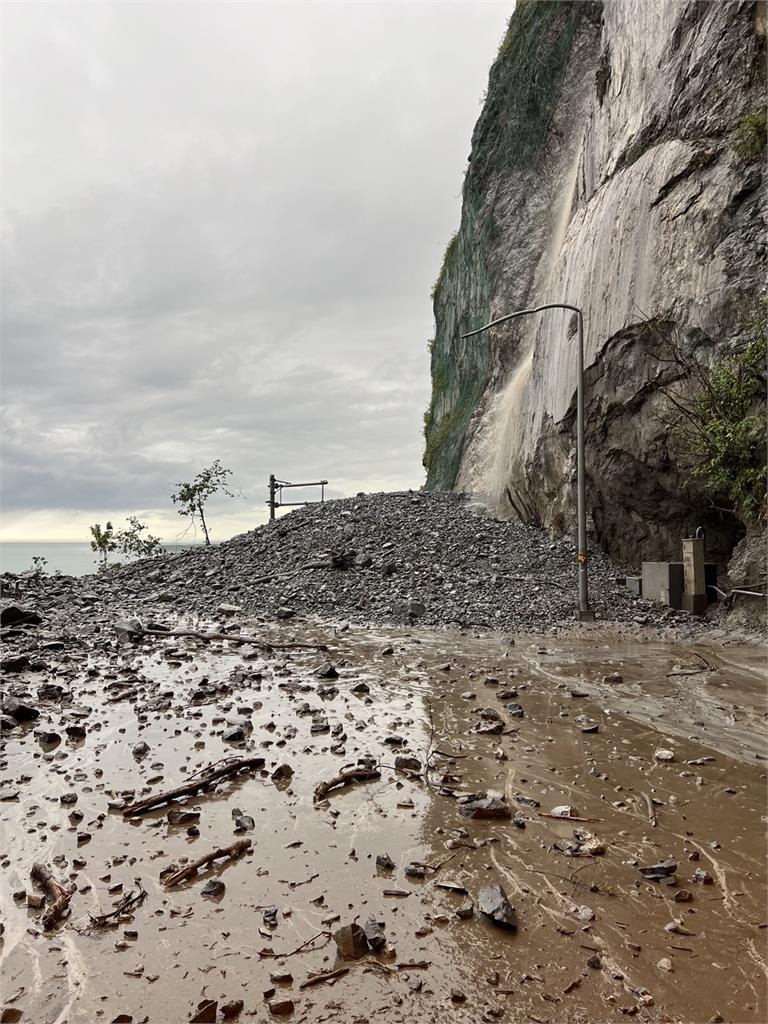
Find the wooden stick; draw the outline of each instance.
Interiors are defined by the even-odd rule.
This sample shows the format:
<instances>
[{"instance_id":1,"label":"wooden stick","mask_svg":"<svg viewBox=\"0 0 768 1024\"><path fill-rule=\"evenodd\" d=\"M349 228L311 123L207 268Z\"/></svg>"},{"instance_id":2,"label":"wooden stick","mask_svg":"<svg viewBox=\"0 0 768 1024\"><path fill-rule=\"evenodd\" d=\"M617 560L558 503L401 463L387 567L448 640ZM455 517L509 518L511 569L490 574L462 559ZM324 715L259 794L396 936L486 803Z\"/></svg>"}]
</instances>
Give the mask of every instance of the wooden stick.
<instances>
[{"instance_id":1,"label":"wooden stick","mask_svg":"<svg viewBox=\"0 0 768 1024\"><path fill-rule=\"evenodd\" d=\"M315 934L299 946L291 951L283 953L277 953L272 950L264 949L258 951L257 955L261 958L277 958L293 956L301 952L307 951L307 947L314 943L318 938L325 937L326 943L331 940L332 934L330 931L325 930ZM312 951L322 947L313 947Z\"/></svg>"},{"instance_id":2,"label":"wooden stick","mask_svg":"<svg viewBox=\"0 0 768 1024\"><path fill-rule=\"evenodd\" d=\"M230 761L219 768L209 766L200 777L181 786L134 803L123 809L123 817L135 817L161 805L184 796L194 795L211 784L236 774L242 770L263 768L266 759L258 756Z\"/></svg>"},{"instance_id":3,"label":"wooden stick","mask_svg":"<svg viewBox=\"0 0 768 1024\"><path fill-rule=\"evenodd\" d=\"M171 887L195 875L200 867L207 866L217 859L222 858L235 859L241 856L252 847L252 839L241 839L227 847L219 848L201 857L180 869L166 878L164 883L166 887Z\"/></svg>"},{"instance_id":4,"label":"wooden stick","mask_svg":"<svg viewBox=\"0 0 768 1024\"><path fill-rule=\"evenodd\" d=\"M301 649L327 651L327 646L322 644L301 643L273 644L255 637L233 633L207 633L191 630L164 630L144 629L139 633L135 634L141 636L175 637L190 637L208 641L214 640L231 641L240 644L251 644L267 651Z\"/></svg>"},{"instance_id":5,"label":"wooden stick","mask_svg":"<svg viewBox=\"0 0 768 1024\"><path fill-rule=\"evenodd\" d=\"M543 812L539 812L539 816L542 817L554 820L566 822L572 821L586 823L602 822L604 819L573 816L564 816Z\"/></svg>"},{"instance_id":6,"label":"wooden stick","mask_svg":"<svg viewBox=\"0 0 768 1024\"><path fill-rule=\"evenodd\" d=\"M340 978L349 973L350 968L344 967L328 973L311 976L299 985L299 989L304 989Z\"/></svg>"},{"instance_id":7,"label":"wooden stick","mask_svg":"<svg viewBox=\"0 0 768 1024\"><path fill-rule=\"evenodd\" d=\"M72 896L76 888L74 884L68 887L62 885L55 880L52 874L45 865L36 862L31 869L31 879L48 891L53 901L43 914L42 921L44 929L50 929L56 924L67 910Z\"/></svg>"},{"instance_id":8,"label":"wooden stick","mask_svg":"<svg viewBox=\"0 0 768 1024\"><path fill-rule=\"evenodd\" d=\"M345 787L351 784L369 781L381 777L381 773L378 768L372 769L355 768L341 773L326 782L321 782L314 790L314 802L318 802L324 799L331 791Z\"/></svg>"}]
</instances>

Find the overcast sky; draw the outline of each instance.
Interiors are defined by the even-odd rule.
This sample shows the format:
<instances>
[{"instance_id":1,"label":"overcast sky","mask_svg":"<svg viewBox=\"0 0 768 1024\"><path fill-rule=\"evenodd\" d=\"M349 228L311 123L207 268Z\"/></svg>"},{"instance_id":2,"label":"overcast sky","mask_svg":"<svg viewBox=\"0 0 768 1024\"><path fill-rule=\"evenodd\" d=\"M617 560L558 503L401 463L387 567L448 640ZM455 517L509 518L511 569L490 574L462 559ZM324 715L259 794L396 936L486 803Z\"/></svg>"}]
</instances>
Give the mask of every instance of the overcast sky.
<instances>
[{"instance_id":1,"label":"overcast sky","mask_svg":"<svg viewBox=\"0 0 768 1024\"><path fill-rule=\"evenodd\" d=\"M218 456L245 497L213 508L213 537L218 540L263 521L269 471L289 480L329 478L333 495L421 486L422 416L430 395L427 341L434 329L429 295L447 240L458 224L461 182L480 99L513 2L421 3L4 3L2 41L3 277L2 299L3 539L87 539L88 524L135 513L169 541L185 527L168 499L172 488Z\"/></svg>"}]
</instances>

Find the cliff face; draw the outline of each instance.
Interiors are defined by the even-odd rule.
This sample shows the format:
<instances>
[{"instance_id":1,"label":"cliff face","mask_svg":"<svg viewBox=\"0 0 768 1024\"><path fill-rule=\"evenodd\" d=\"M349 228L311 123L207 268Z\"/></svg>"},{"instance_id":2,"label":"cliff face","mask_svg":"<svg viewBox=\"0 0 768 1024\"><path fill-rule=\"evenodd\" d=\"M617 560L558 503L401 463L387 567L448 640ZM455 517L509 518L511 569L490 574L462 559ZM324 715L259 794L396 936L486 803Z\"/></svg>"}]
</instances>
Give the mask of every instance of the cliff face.
<instances>
[{"instance_id":1,"label":"cliff face","mask_svg":"<svg viewBox=\"0 0 768 1024\"><path fill-rule=\"evenodd\" d=\"M584 309L587 376L587 461L589 508L598 539L611 553L630 559L679 556L679 537L690 526L705 525L714 554L725 555L739 534L736 520L693 497L677 459L660 388L682 371L670 358L670 345L706 364L744 328L764 287L766 263L762 154L746 160L733 150L733 137L744 117L764 104L765 4L622 0L593 3L520 0L490 76L487 98L473 135L459 231L449 247L434 293L436 332L432 350L433 400L425 418L427 487L473 491L503 515L518 510L562 531L574 528L576 355L573 318L563 311L549 311L462 341L461 335L504 313L558 300Z\"/></svg>"}]
</instances>

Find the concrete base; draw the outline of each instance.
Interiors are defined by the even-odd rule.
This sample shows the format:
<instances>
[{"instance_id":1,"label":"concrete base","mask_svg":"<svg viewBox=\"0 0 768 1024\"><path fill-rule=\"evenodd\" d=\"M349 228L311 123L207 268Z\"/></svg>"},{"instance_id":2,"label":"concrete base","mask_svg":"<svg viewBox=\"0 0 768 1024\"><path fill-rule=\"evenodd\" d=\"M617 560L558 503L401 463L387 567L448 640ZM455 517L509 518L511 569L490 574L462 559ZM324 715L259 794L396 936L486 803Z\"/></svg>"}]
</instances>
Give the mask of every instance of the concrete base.
<instances>
[{"instance_id":1,"label":"concrete base","mask_svg":"<svg viewBox=\"0 0 768 1024\"><path fill-rule=\"evenodd\" d=\"M626 587L631 593L638 597L642 596L642 576L626 576Z\"/></svg>"},{"instance_id":2,"label":"concrete base","mask_svg":"<svg viewBox=\"0 0 768 1024\"><path fill-rule=\"evenodd\" d=\"M577 621L586 622L591 622L595 621L595 614L593 610L589 609L582 611L577 609L576 615Z\"/></svg>"},{"instance_id":3,"label":"concrete base","mask_svg":"<svg viewBox=\"0 0 768 1024\"><path fill-rule=\"evenodd\" d=\"M706 595L702 594L696 594L696 595L684 593L682 596L682 609L697 615L702 615L706 610L708 602Z\"/></svg>"}]
</instances>

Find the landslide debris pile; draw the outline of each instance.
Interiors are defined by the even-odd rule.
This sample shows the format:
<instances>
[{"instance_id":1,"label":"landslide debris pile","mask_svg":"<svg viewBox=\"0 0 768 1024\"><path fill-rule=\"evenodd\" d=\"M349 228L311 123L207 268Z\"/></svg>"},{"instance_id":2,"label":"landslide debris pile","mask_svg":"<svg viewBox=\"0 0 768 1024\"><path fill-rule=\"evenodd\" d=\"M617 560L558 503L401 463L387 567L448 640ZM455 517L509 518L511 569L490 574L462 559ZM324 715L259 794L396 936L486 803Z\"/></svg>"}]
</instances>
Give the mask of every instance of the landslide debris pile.
<instances>
[{"instance_id":1,"label":"landslide debris pile","mask_svg":"<svg viewBox=\"0 0 768 1024\"><path fill-rule=\"evenodd\" d=\"M452 493L401 492L364 495L299 509L273 522L214 547L163 556L83 581L83 586L104 600L108 596L139 613L168 611L214 615L223 604L232 612L281 618L310 615L358 622L469 626L539 630L573 618L577 575L573 544L569 538L552 539L547 532L518 524L496 521L477 511L463 498ZM633 598L623 586L623 570L597 550L589 563L593 604L600 618L647 623L666 621L672 612Z\"/></svg>"}]
</instances>

